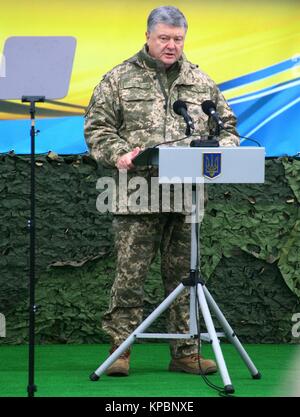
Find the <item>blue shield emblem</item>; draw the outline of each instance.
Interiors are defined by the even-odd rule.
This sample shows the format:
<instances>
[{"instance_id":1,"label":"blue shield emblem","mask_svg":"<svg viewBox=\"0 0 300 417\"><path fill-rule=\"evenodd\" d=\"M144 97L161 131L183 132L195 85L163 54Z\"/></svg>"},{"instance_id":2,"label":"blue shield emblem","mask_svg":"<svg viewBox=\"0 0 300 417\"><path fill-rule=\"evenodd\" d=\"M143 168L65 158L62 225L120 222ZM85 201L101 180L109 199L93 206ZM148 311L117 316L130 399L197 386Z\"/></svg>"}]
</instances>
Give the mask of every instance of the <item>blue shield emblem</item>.
<instances>
[{"instance_id":1,"label":"blue shield emblem","mask_svg":"<svg viewBox=\"0 0 300 417\"><path fill-rule=\"evenodd\" d=\"M221 174L221 153L203 153L203 176L207 178L211 179L215 178Z\"/></svg>"}]
</instances>

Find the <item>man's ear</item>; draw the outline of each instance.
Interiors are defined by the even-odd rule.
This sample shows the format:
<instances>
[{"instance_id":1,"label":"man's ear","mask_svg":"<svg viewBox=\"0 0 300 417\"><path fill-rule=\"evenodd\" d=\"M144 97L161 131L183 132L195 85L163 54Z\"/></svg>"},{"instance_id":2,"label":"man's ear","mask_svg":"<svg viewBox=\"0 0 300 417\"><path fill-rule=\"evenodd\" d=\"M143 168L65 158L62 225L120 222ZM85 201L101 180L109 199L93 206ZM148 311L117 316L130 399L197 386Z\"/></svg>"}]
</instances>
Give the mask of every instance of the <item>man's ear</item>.
<instances>
[{"instance_id":1,"label":"man's ear","mask_svg":"<svg viewBox=\"0 0 300 417\"><path fill-rule=\"evenodd\" d=\"M147 42L149 39L150 33L149 32L145 32L146 40Z\"/></svg>"}]
</instances>

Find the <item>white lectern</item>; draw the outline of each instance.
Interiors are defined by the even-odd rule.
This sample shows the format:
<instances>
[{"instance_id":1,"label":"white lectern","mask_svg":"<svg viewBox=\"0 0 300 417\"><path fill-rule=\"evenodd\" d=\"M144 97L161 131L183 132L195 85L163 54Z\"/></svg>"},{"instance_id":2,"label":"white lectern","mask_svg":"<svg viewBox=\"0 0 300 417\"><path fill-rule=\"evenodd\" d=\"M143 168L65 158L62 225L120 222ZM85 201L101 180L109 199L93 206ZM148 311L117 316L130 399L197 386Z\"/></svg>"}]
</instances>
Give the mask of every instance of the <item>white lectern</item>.
<instances>
[{"instance_id":1,"label":"white lectern","mask_svg":"<svg viewBox=\"0 0 300 417\"><path fill-rule=\"evenodd\" d=\"M211 342L220 373L224 384L224 390L227 395L235 392L230 379L220 346L219 337L224 335L216 332L210 311L213 311L224 331L226 337L235 347L248 368L254 379L260 379L261 375L247 353L206 287L200 275L199 226L199 200L197 194L197 184L232 183L264 183L265 149L249 147L214 147L210 148L202 147L166 147L162 146L158 148L148 148L137 156L134 161L134 165L157 165L159 169L159 184L169 183L173 184L180 183L193 184L192 201L192 210L193 220L191 224L191 249L189 278L183 280L175 289L137 328L107 359L89 378L95 382L124 351L138 338L175 339L198 338L197 312L195 307L197 301L202 313L208 333L201 336L202 339ZM169 306L187 286L190 287L190 315L189 334L167 334L143 333L158 316L166 310Z\"/></svg>"}]
</instances>

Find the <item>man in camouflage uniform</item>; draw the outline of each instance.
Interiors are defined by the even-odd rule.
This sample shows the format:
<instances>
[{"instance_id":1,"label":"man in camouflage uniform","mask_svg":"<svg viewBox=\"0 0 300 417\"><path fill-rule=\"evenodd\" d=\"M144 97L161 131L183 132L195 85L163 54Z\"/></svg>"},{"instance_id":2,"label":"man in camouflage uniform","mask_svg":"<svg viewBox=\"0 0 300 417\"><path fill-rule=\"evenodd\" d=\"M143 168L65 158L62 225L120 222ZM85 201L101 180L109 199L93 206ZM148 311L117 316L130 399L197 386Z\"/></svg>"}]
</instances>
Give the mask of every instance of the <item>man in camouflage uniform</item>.
<instances>
[{"instance_id":1,"label":"man in camouflage uniform","mask_svg":"<svg viewBox=\"0 0 300 417\"><path fill-rule=\"evenodd\" d=\"M96 86L86 113L85 126L85 136L91 155L105 165L114 169L116 174L121 170L126 170L130 177L141 175L149 180L154 171L148 167L136 168L131 160L142 150L150 146L184 137L186 125L182 117L175 114L172 107L174 102L179 99L187 104L189 114L194 121L195 129L193 134L195 138L207 137L210 132L208 118L201 109L201 103L206 100L211 100L216 104L218 112L226 128L220 135L220 146L235 146L240 143L235 131L236 119L215 83L195 65L187 61L182 52L188 23L182 13L176 7L159 7L150 13L147 24L146 44L140 52L116 67L103 77L102 81ZM103 319L103 328L112 338L112 352L132 333L142 320L143 292L143 284L152 261L160 248L161 255L161 270L165 294L168 295L188 274L190 267L190 224L186 222L184 213L164 212L153 213L148 207L142 207L139 213L131 213L129 208L123 213L117 207L113 222L117 253L117 263L116 278L111 291L110 306ZM216 372L217 368L214 361L200 357L196 340L183 339L170 342L171 358L169 370L199 374L199 359L201 364L201 373L206 374ZM185 289L169 308L168 329L169 333L185 333L189 331L188 323L189 315L189 290ZM107 371L107 375L128 375L129 367L129 351L119 358ZM173 144L179 146L189 146L192 137Z\"/></svg>"}]
</instances>

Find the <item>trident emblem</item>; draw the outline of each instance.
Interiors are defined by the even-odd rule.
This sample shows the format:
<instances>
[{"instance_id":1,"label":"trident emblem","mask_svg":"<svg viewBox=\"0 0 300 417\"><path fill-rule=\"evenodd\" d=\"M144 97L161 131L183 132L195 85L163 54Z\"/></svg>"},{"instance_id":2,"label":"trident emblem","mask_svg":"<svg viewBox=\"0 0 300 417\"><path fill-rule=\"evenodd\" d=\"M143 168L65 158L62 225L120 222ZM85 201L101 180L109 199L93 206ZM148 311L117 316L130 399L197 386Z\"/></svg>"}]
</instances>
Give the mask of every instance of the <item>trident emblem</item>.
<instances>
[{"instance_id":1,"label":"trident emblem","mask_svg":"<svg viewBox=\"0 0 300 417\"><path fill-rule=\"evenodd\" d=\"M215 178L221 174L221 153L203 153L203 176L207 178L211 179Z\"/></svg>"}]
</instances>

